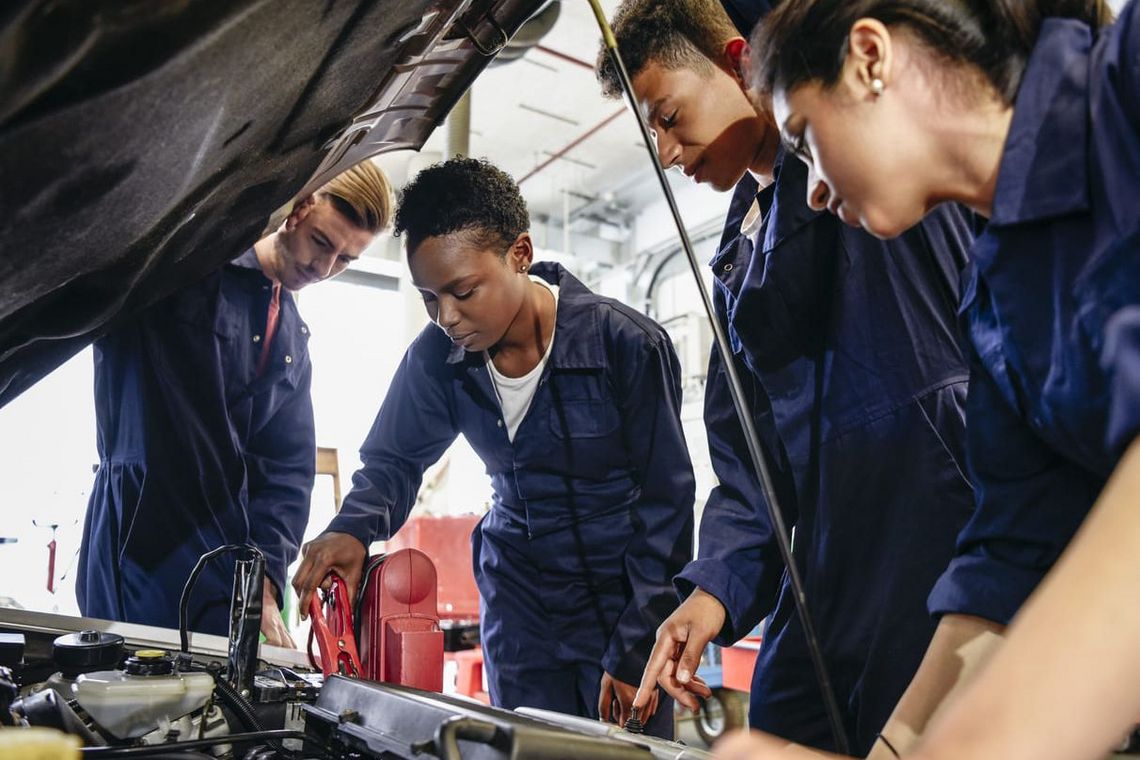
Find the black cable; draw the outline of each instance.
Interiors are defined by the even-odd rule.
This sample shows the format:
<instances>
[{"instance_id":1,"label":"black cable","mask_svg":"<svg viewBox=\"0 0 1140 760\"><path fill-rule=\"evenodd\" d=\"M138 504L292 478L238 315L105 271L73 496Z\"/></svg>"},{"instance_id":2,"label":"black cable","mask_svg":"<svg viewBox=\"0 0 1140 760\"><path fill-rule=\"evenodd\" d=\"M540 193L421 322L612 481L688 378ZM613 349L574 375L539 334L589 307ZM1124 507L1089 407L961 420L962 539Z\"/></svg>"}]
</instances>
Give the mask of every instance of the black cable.
<instances>
[{"instance_id":1,"label":"black cable","mask_svg":"<svg viewBox=\"0 0 1140 760\"><path fill-rule=\"evenodd\" d=\"M223 703L235 713L246 730L254 732L262 732L267 730L254 711L251 703L226 680L217 673L211 673L214 677L216 690Z\"/></svg>"},{"instance_id":2,"label":"black cable","mask_svg":"<svg viewBox=\"0 0 1140 760\"><path fill-rule=\"evenodd\" d=\"M653 147L655 143L644 115L639 107L628 72L617 48L617 43L598 0L590 0L606 49L635 117L678 232L715 338L716 345L722 357L731 395L743 430L751 461L767 503L767 509L792 591L792 595L814 668L838 752L844 755L850 754L846 733L819 642L809 611L803 582L791 551L789 534L771 476L765 453L761 447L750 408L733 357L733 352L723 326L717 318L704 278L704 271L697 259L664 170Z\"/></svg>"},{"instance_id":3,"label":"black cable","mask_svg":"<svg viewBox=\"0 0 1140 760\"><path fill-rule=\"evenodd\" d=\"M219 701L235 715L246 731L253 734L262 735L266 734L268 730L257 715L251 702L242 695L218 670L196 666L195 670L208 672L214 679L216 691ZM285 752L284 748L278 741L265 740L274 751Z\"/></svg>"},{"instance_id":4,"label":"black cable","mask_svg":"<svg viewBox=\"0 0 1140 760\"><path fill-rule=\"evenodd\" d=\"M388 554L381 554L366 560L361 581L353 607L353 632L355 639L359 644L361 632L362 615L364 600L371 584L370 580L374 570L386 560Z\"/></svg>"},{"instance_id":5,"label":"black cable","mask_svg":"<svg viewBox=\"0 0 1140 760\"><path fill-rule=\"evenodd\" d=\"M206 553L201 556L192 570L183 588L180 599L179 612L179 628L181 648L181 652L189 652L188 610L190 595L202 571L210 560L219 555L239 551L249 551L264 559L264 555L258 547L242 544L231 544L217 548Z\"/></svg>"},{"instance_id":6,"label":"black cable","mask_svg":"<svg viewBox=\"0 0 1140 760\"><path fill-rule=\"evenodd\" d=\"M307 739L305 732L288 729L257 732L232 734L204 739L155 745L148 745L128 747L95 747L81 748L80 753L83 758L120 758L159 757L173 753L206 748L226 744L261 743L291 739Z\"/></svg>"}]
</instances>

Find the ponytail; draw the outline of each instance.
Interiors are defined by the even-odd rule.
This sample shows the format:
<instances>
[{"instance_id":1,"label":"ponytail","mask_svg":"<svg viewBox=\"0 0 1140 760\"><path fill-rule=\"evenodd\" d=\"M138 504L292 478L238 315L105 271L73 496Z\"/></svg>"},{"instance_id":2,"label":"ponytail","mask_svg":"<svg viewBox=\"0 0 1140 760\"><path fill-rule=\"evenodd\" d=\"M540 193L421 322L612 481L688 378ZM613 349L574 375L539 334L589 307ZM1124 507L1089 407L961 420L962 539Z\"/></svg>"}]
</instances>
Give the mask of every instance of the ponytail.
<instances>
[{"instance_id":1,"label":"ponytail","mask_svg":"<svg viewBox=\"0 0 1140 760\"><path fill-rule=\"evenodd\" d=\"M874 18L889 27L905 27L935 54L949 62L977 67L1006 103L1012 103L1045 17L1074 18L1098 29L1112 21L1112 11L1104 0L785 0L755 30L751 41L754 85L768 93L778 87L788 90L815 80L827 88L838 82L846 57L847 33L860 18Z\"/></svg>"}]
</instances>

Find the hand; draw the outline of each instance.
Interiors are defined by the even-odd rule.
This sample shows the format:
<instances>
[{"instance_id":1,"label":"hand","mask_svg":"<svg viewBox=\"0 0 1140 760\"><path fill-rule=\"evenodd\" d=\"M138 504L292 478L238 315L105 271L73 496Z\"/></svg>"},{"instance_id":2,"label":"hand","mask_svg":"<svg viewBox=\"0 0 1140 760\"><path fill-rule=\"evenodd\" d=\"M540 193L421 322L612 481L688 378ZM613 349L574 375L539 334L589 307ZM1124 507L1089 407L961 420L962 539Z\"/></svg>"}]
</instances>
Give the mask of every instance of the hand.
<instances>
[{"instance_id":1,"label":"hand","mask_svg":"<svg viewBox=\"0 0 1140 760\"><path fill-rule=\"evenodd\" d=\"M726 615L724 607L718 599L698 587L658 628L655 646L651 653L634 702L634 706L643 707L659 685L679 703L695 713L701 708L697 697L709 698L713 692L696 673L702 655L707 645L723 628Z\"/></svg>"},{"instance_id":2,"label":"hand","mask_svg":"<svg viewBox=\"0 0 1140 760\"><path fill-rule=\"evenodd\" d=\"M263 592L261 624L261 632L265 637L265 643L274 646L296 649L296 645L284 623L278 603L275 585L265 577Z\"/></svg>"},{"instance_id":3,"label":"hand","mask_svg":"<svg viewBox=\"0 0 1140 760\"><path fill-rule=\"evenodd\" d=\"M298 596L301 619L307 619L310 598L318 586L329 588L328 574L334 571L344 579L348 588L349 604L353 603L362 576L367 550L360 540L349 534L334 532L326 532L302 547L302 562L293 578L292 585Z\"/></svg>"},{"instance_id":4,"label":"hand","mask_svg":"<svg viewBox=\"0 0 1140 760\"><path fill-rule=\"evenodd\" d=\"M718 760L840 760L846 757L795 744L775 736L757 731L740 730L727 735L715 745L713 756Z\"/></svg>"},{"instance_id":5,"label":"hand","mask_svg":"<svg viewBox=\"0 0 1140 760\"><path fill-rule=\"evenodd\" d=\"M598 706L600 721L615 723L623 728L630 715L637 689L632 685L616 679L607 672L603 672ZM658 691L654 688L651 695L639 712L639 718L644 724L655 713L658 703Z\"/></svg>"}]
</instances>

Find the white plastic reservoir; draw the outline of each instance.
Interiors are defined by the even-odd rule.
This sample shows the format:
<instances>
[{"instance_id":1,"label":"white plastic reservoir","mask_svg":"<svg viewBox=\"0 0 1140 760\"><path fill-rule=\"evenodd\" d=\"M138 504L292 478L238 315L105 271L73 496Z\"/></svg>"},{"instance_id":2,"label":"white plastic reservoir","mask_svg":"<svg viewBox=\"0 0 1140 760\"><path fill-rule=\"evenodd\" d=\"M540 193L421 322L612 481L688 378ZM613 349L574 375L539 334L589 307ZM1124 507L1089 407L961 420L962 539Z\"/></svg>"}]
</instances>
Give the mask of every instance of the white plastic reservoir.
<instances>
[{"instance_id":1,"label":"white plastic reservoir","mask_svg":"<svg viewBox=\"0 0 1140 760\"><path fill-rule=\"evenodd\" d=\"M75 698L98 724L119 739L136 738L155 730L162 721L173 721L203 707L209 699L214 687L213 677L206 673L176 673L169 675L133 675L120 671L101 671L78 676L72 688Z\"/></svg>"}]
</instances>

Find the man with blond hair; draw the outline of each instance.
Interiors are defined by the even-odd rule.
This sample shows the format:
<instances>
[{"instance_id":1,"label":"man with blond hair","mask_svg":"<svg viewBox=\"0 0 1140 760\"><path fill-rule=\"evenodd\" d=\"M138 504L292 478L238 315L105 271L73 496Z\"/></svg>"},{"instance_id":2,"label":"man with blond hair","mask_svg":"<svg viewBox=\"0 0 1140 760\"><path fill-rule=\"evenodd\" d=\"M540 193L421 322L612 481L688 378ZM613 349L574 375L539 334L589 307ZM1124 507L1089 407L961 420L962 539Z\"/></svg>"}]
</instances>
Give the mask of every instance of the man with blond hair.
<instances>
[{"instance_id":1,"label":"man with blond hair","mask_svg":"<svg viewBox=\"0 0 1140 760\"><path fill-rule=\"evenodd\" d=\"M97 432L100 461L87 510L77 583L77 597L84 616L177 628L179 596L199 556L225 544L252 544L266 557L262 626L268 644L293 645L279 613L287 567L296 556L307 523L315 466L315 442L307 327L301 320L292 293L343 272L389 223L393 206L390 184L376 166L367 160L296 202L280 226L220 270L157 303L94 343ZM191 630L225 635L233 580L233 558L218 557L206 567L195 587L187 618Z\"/></svg>"}]
</instances>

